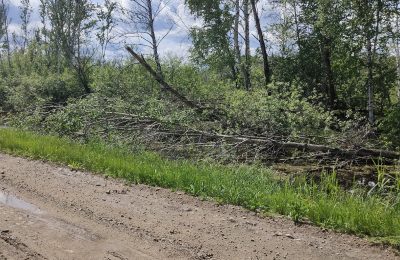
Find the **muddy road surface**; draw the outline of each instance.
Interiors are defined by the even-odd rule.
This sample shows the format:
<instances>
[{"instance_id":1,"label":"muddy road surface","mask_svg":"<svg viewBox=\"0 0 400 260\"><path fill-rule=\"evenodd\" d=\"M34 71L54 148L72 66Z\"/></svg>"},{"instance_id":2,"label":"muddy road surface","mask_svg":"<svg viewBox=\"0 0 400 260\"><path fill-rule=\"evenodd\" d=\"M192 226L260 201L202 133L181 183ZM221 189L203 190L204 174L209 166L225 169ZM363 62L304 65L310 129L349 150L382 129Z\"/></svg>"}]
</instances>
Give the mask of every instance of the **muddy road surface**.
<instances>
[{"instance_id":1,"label":"muddy road surface","mask_svg":"<svg viewBox=\"0 0 400 260\"><path fill-rule=\"evenodd\" d=\"M72 171L66 168L46 163L18 158L0 154L0 259L186 259L399 259L393 250L374 246L363 239L352 236L326 231L319 228L306 225L296 226L289 220L280 217L264 218L239 207L229 206L220 206L211 202L202 201L182 193L140 185L127 185L120 181L108 179L88 173Z\"/></svg>"}]
</instances>

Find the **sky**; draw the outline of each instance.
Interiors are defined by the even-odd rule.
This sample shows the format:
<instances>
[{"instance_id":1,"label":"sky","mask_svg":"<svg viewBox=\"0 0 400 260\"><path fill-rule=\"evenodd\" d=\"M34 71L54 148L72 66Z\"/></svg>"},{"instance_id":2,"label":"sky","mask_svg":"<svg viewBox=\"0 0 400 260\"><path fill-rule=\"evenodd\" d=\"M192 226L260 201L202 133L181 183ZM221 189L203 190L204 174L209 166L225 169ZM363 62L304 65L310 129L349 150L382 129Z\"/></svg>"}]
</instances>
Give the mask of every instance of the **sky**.
<instances>
[{"instance_id":1,"label":"sky","mask_svg":"<svg viewBox=\"0 0 400 260\"><path fill-rule=\"evenodd\" d=\"M160 0L163 7L162 11L157 18L155 26L157 38L161 39L168 30L169 33L162 41L159 46L159 51L162 56L177 56L183 58L187 58L191 45L191 40L189 36L189 29L195 26L200 27L202 24L201 19L197 19L191 15L183 0ZM10 31L18 33L20 30L20 24L19 11L20 0L9 0L10 4L9 15L11 18ZM123 40L117 40L107 52L107 57L111 58L126 54L123 49L124 43L142 43L133 39ZM30 0L33 11L29 28L31 30L40 26L40 19L38 13L40 0ZM262 22L271 21L272 11L264 11L273 9L268 5L267 0L261 0L259 3L259 9L261 13ZM117 27L115 32L127 32L130 26L120 24ZM130 7L130 0L114 0L124 7ZM252 37L251 48L253 53L258 46L256 37ZM255 29L250 33L255 36L256 33L253 19L251 19L251 28ZM101 4L103 0L92 0L93 3ZM273 36L267 33L267 40L272 40ZM142 48L142 52L149 51ZM172 23L173 25L171 30Z\"/></svg>"}]
</instances>

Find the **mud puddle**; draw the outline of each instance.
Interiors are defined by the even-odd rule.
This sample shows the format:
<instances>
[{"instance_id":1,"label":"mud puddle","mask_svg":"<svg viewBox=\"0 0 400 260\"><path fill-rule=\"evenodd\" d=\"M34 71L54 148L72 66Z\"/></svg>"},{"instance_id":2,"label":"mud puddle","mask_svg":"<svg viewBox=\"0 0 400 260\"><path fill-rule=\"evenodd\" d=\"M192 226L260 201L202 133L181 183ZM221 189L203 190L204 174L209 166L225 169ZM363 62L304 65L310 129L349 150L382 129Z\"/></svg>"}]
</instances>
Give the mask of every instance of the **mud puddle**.
<instances>
[{"instance_id":1,"label":"mud puddle","mask_svg":"<svg viewBox=\"0 0 400 260\"><path fill-rule=\"evenodd\" d=\"M0 192L0 203L13 208L25 210L35 214L42 214L42 212L39 208L34 205L16 197L8 193L1 191Z\"/></svg>"}]
</instances>

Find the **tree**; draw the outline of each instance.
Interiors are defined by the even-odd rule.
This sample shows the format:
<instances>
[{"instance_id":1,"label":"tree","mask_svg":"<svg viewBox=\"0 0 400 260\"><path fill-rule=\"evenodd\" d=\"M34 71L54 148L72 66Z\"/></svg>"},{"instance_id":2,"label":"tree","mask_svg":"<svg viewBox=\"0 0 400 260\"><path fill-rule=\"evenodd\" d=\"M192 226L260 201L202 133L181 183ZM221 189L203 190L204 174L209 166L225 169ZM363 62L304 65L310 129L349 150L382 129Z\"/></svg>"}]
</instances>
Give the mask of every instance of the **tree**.
<instances>
[{"instance_id":1,"label":"tree","mask_svg":"<svg viewBox=\"0 0 400 260\"><path fill-rule=\"evenodd\" d=\"M340 1L320 0L318 6L318 14L317 21L315 27L316 32L320 42L321 55L322 65L324 73L325 80L324 80L327 91L328 100L328 104L331 109L335 108L337 99L337 96L335 83L334 74L332 66L332 57L334 50L334 46L337 39L341 34L341 29L339 25L342 15Z\"/></svg>"},{"instance_id":2,"label":"tree","mask_svg":"<svg viewBox=\"0 0 400 260\"><path fill-rule=\"evenodd\" d=\"M111 34L116 25L116 22L113 16L117 8L117 3L110 0L105 0L104 6L100 7L100 9L97 14L100 23L101 23L99 27L97 28L98 30L97 34L96 34L99 40L101 47L101 60L103 64L105 61L105 57L107 48L109 43L110 43L112 36Z\"/></svg>"},{"instance_id":3,"label":"tree","mask_svg":"<svg viewBox=\"0 0 400 260\"><path fill-rule=\"evenodd\" d=\"M353 4L355 9L356 19L356 24L360 25L362 29L362 36L364 40L367 57L366 61L367 75L366 85L367 91L367 97L368 101L367 103L368 119L371 124L375 124L375 116L374 93L374 61L376 54L379 34L380 32L380 27L383 4L381 0L373 1L373 2L366 0L355 0Z\"/></svg>"},{"instance_id":4,"label":"tree","mask_svg":"<svg viewBox=\"0 0 400 260\"><path fill-rule=\"evenodd\" d=\"M393 10L392 14L394 17L394 28L392 31L392 39L395 50L396 55L397 79L397 96L400 103L400 10L399 12L400 8L398 1L397 0L394 4L394 12Z\"/></svg>"},{"instance_id":5,"label":"tree","mask_svg":"<svg viewBox=\"0 0 400 260\"><path fill-rule=\"evenodd\" d=\"M261 54L262 54L264 71L265 82L266 86L270 83L271 79L271 72L268 59L268 55L267 51L263 32L258 12L256 2L256 0L250 0L252 7L253 14L258 35L258 39L260 44Z\"/></svg>"},{"instance_id":6,"label":"tree","mask_svg":"<svg viewBox=\"0 0 400 260\"><path fill-rule=\"evenodd\" d=\"M248 91L251 87L251 77L250 73L251 67L251 63L250 42L250 4L249 0L244 0L243 4L244 24L244 32L245 52L245 61L243 66L244 74L245 87Z\"/></svg>"},{"instance_id":7,"label":"tree","mask_svg":"<svg viewBox=\"0 0 400 260\"><path fill-rule=\"evenodd\" d=\"M9 24L8 11L8 6L7 2L4 1L6 0L1 0L0 3L0 44L1 49L5 49L7 57L8 67L11 68L11 53L9 37L9 32L8 28Z\"/></svg>"},{"instance_id":8,"label":"tree","mask_svg":"<svg viewBox=\"0 0 400 260\"><path fill-rule=\"evenodd\" d=\"M334 109L337 102L337 97L335 79L333 68L333 55L336 51L336 46L341 40L341 36L343 32L341 22L343 20L344 12L342 1L336 0L320 0L316 1L306 0L299 0L299 6L302 10L302 14L299 18L299 22L303 24L303 28L296 24L298 30L297 35L301 53L301 60L305 56L311 58L316 67L312 69L313 73L319 73L314 75L316 84L322 86L321 90L327 98L327 107ZM305 62L301 62L301 66L307 66ZM312 49L319 50L313 52Z\"/></svg>"},{"instance_id":9,"label":"tree","mask_svg":"<svg viewBox=\"0 0 400 260\"><path fill-rule=\"evenodd\" d=\"M233 38L234 49L235 57L235 67L236 67L235 71L239 71L240 69L241 68L237 68L241 65L241 53L239 39L239 35L240 15L240 0L235 0L234 5L235 12L234 19Z\"/></svg>"},{"instance_id":10,"label":"tree","mask_svg":"<svg viewBox=\"0 0 400 260\"><path fill-rule=\"evenodd\" d=\"M86 42L89 41L89 36L95 25L95 20L91 17L95 6L88 0L76 0L72 1L66 0L47 0L46 3L48 17L51 26L49 34L50 34L50 42L55 46L54 50L57 58L57 70L60 75L62 58L66 62L68 66L74 68L80 81L82 87L87 94L91 93L88 76L89 76L91 54L89 49L84 47Z\"/></svg>"},{"instance_id":11,"label":"tree","mask_svg":"<svg viewBox=\"0 0 400 260\"><path fill-rule=\"evenodd\" d=\"M168 35L173 26L171 26L167 33L160 38L157 38L155 31L155 23L157 18L165 7L162 1L148 0L130 0L130 8L124 8L122 11L125 16L125 22L135 29L133 31L130 27L129 32L125 34L129 37L133 35L134 37L143 41L144 42L140 44L151 49L153 58L156 64L156 71L163 79L163 74L159 52L159 45L162 40Z\"/></svg>"},{"instance_id":12,"label":"tree","mask_svg":"<svg viewBox=\"0 0 400 260\"><path fill-rule=\"evenodd\" d=\"M190 0L186 0L191 13L203 20L203 26L200 28L192 28L190 33L192 38L193 46L191 50L192 58L198 63L205 64L218 71L223 75L228 74L224 72L227 70L231 79L237 82L238 76L238 69L241 63L239 39L240 5L240 0L235 0L235 2L227 1L203 0L205 1ZM230 34L233 28L233 48L232 41ZM231 12L232 6L235 11L234 16Z\"/></svg>"},{"instance_id":13,"label":"tree","mask_svg":"<svg viewBox=\"0 0 400 260\"><path fill-rule=\"evenodd\" d=\"M21 0L21 5L19 8L21 13L20 14L21 23L22 37L22 49L25 50L28 44L29 38L29 33L28 26L29 24L32 11L32 9L30 5L30 0Z\"/></svg>"}]
</instances>

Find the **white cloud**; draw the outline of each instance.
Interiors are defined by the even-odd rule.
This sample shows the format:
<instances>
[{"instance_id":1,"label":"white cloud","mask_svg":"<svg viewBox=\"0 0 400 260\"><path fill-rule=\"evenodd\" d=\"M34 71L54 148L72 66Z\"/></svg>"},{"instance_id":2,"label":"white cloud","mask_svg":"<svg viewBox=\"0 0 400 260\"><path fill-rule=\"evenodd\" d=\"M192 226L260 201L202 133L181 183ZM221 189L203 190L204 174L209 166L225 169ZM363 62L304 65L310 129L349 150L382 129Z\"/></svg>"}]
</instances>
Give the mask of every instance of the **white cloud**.
<instances>
[{"instance_id":1,"label":"white cloud","mask_svg":"<svg viewBox=\"0 0 400 260\"><path fill-rule=\"evenodd\" d=\"M30 4L34 9L39 7L40 3L40 0L30 0ZM11 2L9 3L15 6L19 6L21 5L21 1L19 0L8 0Z\"/></svg>"}]
</instances>

